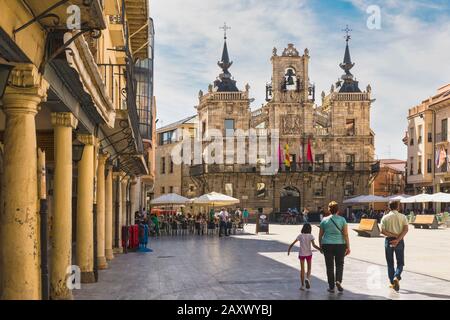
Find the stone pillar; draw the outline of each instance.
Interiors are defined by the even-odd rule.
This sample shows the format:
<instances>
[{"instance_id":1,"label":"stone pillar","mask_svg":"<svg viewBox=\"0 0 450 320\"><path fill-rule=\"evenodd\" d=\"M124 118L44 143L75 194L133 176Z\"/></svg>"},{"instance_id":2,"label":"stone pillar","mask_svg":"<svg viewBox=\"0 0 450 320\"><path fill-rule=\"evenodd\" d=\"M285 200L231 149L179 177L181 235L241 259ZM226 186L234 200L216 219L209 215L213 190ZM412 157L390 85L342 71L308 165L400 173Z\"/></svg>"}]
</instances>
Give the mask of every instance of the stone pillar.
<instances>
[{"instance_id":1,"label":"stone pillar","mask_svg":"<svg viewBox=\"0 0 450 320\"><path fill-rule=\"evenodd\" d=\"M68 269L72 264L72 163L72 130L76 128L78 121L71 113L65 112L51 114L51 121L54 128L55 163L54 186L54 209L52 229L52 246L51 263L50 286L50 295L51 299L71 299L72 295L71 291L66 285L66 279L68 275Z\"/></svg>"},{"instance_id":2,"label":"stone pillar","mask_svg":"<svg viewBox=\"0 0 450 320\"><path fill-rule=\"evenodd\" d=\"M122 223L121 226L125 226L128 224L127 217L127 188L129 180L129 177L127 176L123 178L121 182L122 192L121 197L122 195L121 202L121 210L122 220L121 218Z\"/></svg>"},{"instance_id":3,"label":"stone pillar","mask_svg":"<svg viewBox=\"0 0 450 320\"><path fill-rule=\"evenodd\" d=\"M98 269L106 269L108 266L105 255L105 163L108 157L108 153L101 153L98 155L97 178L97 238L97 253Z\"/></svg>"},{"instance_id":4,"label":"stone pillar","mask_svg":"<svg viewBox=\"0 0 450 320\"><path fill-rule=\"evenodd\" d=\"M107 260L111 260L115 257L113 255L112 242L113 236L112 232L113 228L113 218L112 220L113 212L113 180L112 178L113 174L112 170L112 166L108 166L107 171L106 183L105 190L105 254Z\"/></svg>"},{"instance_id":5,"label":"stone pillar","mask_svg":"<svg viewBox=\"0 0 450 320\"><path fill-rule=\"evenodd\" d=\"M441 203L437 202L439 203L435 203L435 212L436 214L440 213L442 208L441 207ZM435 193L437 193L441 192L440 184L439 181L436 185L435 191L436 189Z\"/></svg>"},{"instance_id":6,"label":"stone pillar","mask_svg":"<svg viewBox=\"0 0 450 320\"><path fill-rule=\"evenodd\" d=\"M113 191L114 191L113 216L113 248L114 253L123 253L122 242L121 227L123 223L122 216L122 180L125 176L120 172L115 172L113 175L114 180L113 182L114 186ZM118 247L116 244L116 239L118 239Z\"/></svg>"},{"instance_id":7,"label":"stone pillar","mask_svg":"<svg viewBox=\"0 0 450 320\"><path fill-rule=\"evenodd\" d=\"M130 194L131 208L131 225L135 225L135 212L140 210L139 209L139 195L138 191L139 187L138 180L135 176L131 180Z\"/></svg>"},{"instance_id":8,"label":"stone pillar","mask_svg":"<svg viewBox=\"0 0 450 320\"><path fill-rule=\"evenodd\" d=\"M78 135L78 140L84 144L83 154L81 159L78 163L78 178L77 205L76 252L76 261L81 270L81 283L91 283L95 282L94 271L93 273L94 259L93 234L94 230L93 221L94 183L94 136L89 134Z\"/></svg>"},{"instance_id":9,"label":"stone pillar","mask_svg":"<svg viewBox=\"0 0 450 320\"><path fill-rule=\"evenodd\" d=\"M0 207L0 299L16 300L41 298L40 263L40 249L37 185L37 149L35 119L39 103L45 100L48 85L33 64L18 64L13 70L9 79L12 86L7 86L3 100L3 107L6 117L5 121L4 144L3 171L1 187L3 192Z\"/></svg>"}]
</instances>

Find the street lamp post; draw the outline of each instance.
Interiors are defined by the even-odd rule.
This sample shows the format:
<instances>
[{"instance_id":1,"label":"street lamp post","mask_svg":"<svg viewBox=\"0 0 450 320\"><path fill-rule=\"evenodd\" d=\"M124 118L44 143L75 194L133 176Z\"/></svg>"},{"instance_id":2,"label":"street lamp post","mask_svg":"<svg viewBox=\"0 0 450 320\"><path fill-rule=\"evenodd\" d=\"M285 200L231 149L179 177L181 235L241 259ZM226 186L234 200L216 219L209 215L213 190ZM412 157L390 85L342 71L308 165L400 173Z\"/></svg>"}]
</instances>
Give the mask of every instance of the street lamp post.
<instances>
[{"instance_id":1,"label":"street lamp post","mask_svg":"<svg viewBox=\"0 0 450 320\"><path fill-rule=\"evenodd\" d=\"M49 281L48 258L48 231L47 226L48 222L47 203L46 180L45 152L38 148L38 160L39 184L39 194L40 208L39 212L40 216L40 234L41 240L40 244L41 256L41 300L49 300Z\"/></svg>"}]
</instances>

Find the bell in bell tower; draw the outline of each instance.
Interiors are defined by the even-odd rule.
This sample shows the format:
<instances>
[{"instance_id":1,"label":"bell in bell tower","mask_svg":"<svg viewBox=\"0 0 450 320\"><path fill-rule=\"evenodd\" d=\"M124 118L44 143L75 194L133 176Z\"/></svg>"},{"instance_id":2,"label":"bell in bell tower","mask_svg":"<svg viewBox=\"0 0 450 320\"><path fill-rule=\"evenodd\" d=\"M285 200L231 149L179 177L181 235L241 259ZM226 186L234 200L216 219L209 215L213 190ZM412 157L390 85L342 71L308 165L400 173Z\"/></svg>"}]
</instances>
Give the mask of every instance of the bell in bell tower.
<instances>
[{"instance_id":1,"label":"bell in bell tower","mask_svg":"<svg viewBox=\"0 0 450 320\"><path fill-rule=\"evenodd\" d=\"M287 48L284 49L281 56L277 55L277 51L274 47L272 58L271 58L273 69L272 78L272 82L268 84L267 83L266 94L267 101L278 102L299 102L307 101L311 92L309 82L308 70L309 58L309 54L308 49L305 49L304 54L300 55L298 51L293 44L288 44Z\"/></svg>"}]
</instances>

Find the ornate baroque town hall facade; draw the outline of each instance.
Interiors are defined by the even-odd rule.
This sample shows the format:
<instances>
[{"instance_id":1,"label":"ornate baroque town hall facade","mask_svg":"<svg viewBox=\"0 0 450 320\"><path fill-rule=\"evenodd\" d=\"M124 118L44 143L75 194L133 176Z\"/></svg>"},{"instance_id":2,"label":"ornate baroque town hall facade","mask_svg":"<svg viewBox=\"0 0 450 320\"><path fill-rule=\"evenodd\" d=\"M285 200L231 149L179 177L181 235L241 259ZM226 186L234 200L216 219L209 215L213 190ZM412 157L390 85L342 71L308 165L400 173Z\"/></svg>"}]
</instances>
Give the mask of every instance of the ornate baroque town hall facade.
<instances>
[{"instance_id":1,"label":"ornate baroque town hall facade","mask_svg":"<svg viewBox=\"0 0 450 320\"><path fill-rule=\"evenodd\" d=\"M220 192L239 198L241 202L240 206L265 212L284 212L291 208L309 207L311 211L324 206L333 199L341 203L346 198L356 195L370 193L372 182L377 171L377 164L374 160L374 133L370 127L371 89L370 84L363 93L350 71L354 65L351 60L348 42L350 38L348 35L344 61L340 66L345 73L326 95L323 91L321 96L322 102L321 106L315 106L315 88L310 82L308 66L310 58L308 49L301 55L293 44L289 44L279 56L275 47L271 59L273 68L272 81L266 87L266 104L254 111L250 111L249 86L243 91L238 89L228 70L232 63L229 58L226 37L221 60L218 64L223 71L205 95L201 90L199 95L197 135L202 136L212 129L221 130L224 136L228 135L228 130L279 130L279 150L283 151L283 159L289 153L290 167L282 163L278 172L274 175L262 175L260 169L261 163L233 164L188 164L183 166L182 195L193 197L212 191ZM308 142L312 153L308 160Z\"/></svg>"}]
</instances>

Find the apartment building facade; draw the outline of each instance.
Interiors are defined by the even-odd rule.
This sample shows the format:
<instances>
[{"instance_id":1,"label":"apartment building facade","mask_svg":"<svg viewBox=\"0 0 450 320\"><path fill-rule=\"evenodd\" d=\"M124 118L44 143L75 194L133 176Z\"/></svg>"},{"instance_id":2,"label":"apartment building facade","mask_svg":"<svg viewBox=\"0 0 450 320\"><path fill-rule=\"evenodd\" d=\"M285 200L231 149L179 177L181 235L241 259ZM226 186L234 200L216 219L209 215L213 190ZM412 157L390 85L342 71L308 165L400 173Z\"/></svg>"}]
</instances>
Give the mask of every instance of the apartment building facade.
<instances>
[{"instance_id":1,"label":"apartment building facade","mask_svg":"<svg viewBox=\"0 0 450 320\"><path fill-rule=\"evenodd\" d=\"M421 104L408 110L408 127L404 141L408 148L407 167L407 190L410 194L441 192L450 192L449 139L449 128L448 124L450 116L450 83L438 89L436 94L421 102ZM436 210L440 210L441 204L436 204Z\"/></svg>"}]
</instances>

